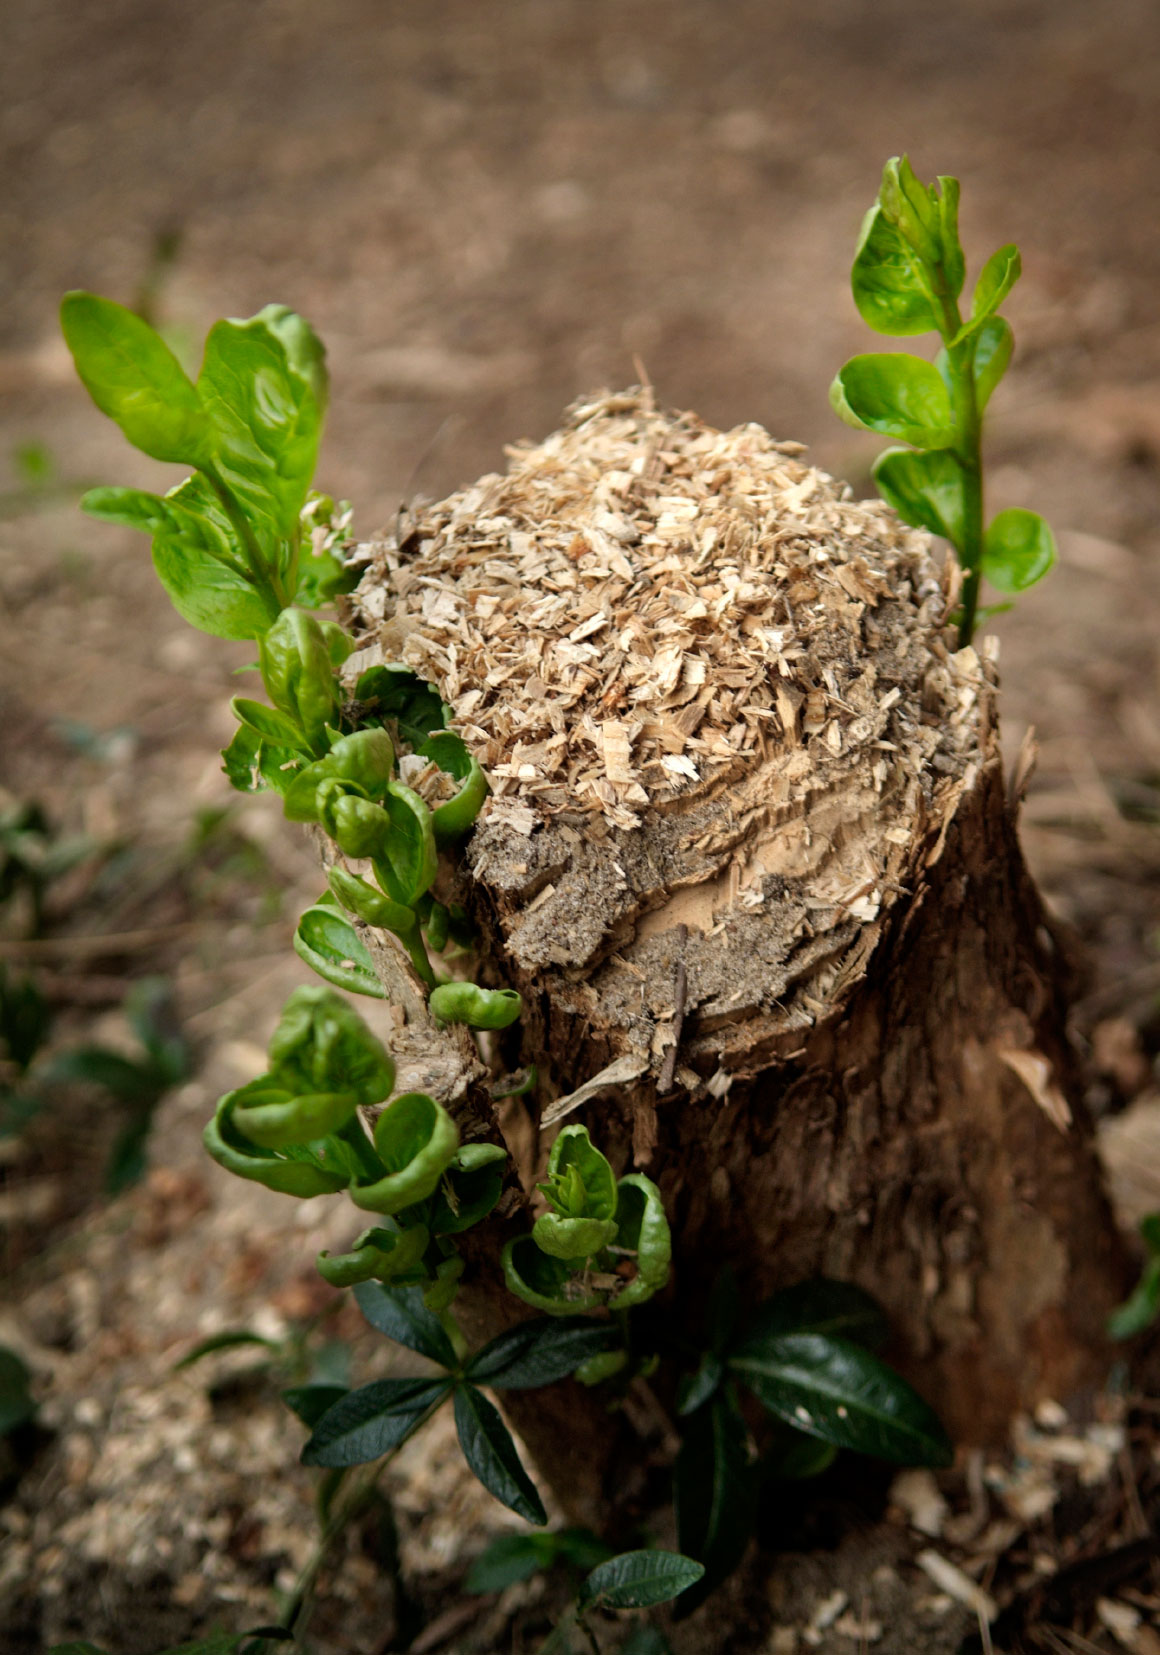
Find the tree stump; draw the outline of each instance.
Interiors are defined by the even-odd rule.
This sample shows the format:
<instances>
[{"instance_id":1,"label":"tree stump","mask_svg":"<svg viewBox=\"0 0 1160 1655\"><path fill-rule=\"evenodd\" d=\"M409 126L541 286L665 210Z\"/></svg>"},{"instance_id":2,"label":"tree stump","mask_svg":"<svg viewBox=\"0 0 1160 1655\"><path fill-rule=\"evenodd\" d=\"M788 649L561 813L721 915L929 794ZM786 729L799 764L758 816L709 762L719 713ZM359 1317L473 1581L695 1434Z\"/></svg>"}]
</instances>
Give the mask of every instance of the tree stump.
<instances>
[{"instance_id":1,"label":"tree stump","mask_svg":"<svg viewBox=\"0 0 1160 1655\"><path fill-rule=\"evenodd\" d=\"M995 1441L1016 1409L1072 1393L1101 1374L1103 1320L1124 1283L1066 1028L1066 963L1021 857L999 755L993 660L949 645L946 588L926 535L906 528L882 502L858 500L753 424L722 434L633 392L581 405L546 443L512 449L510 471L410 515L401 538L375 544L351 616L366 645L351 667L401 659L438 686L495 790L463 855L456 889L483 928L497 975L526 997L519 1058L539 1068L538 1127L581 1118L619 1169L643 1169L660 1184L674 1230L673 1303L692 1328L724 1263L733 1265L749 1300L819 1273L860 1283L890 1312L900 1365L963 1444ZM549 1480L567 1495L598 1476L593 1405L576 1388L562 1405L530 1397L516 1418ZM439 1043L413 995L395 1048L460 1107L486 1108L474 1051L462 1034ZM485 1241L463 1293L491 1328L506 1315ZM528 1149L522 1102L503 1106L512 1147Z\"/></svg>"}]
</instances>

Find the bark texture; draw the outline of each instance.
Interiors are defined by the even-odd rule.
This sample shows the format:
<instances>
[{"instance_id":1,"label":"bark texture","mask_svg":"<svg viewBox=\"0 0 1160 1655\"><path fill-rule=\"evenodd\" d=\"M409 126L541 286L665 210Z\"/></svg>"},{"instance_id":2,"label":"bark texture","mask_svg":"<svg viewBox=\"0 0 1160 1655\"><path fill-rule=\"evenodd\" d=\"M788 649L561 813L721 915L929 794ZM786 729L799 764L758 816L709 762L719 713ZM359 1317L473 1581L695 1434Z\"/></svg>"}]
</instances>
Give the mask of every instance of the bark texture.
<instances>
[{"instance_id":1,"label":"bark texture","mask_svg":"<svg viewBox=\"0 0 1160 1655\"><path fill-rule=\"evenodd\" d=\"M1106 1360L1102 1321L1122 1289L1121 1263L1066 1029L1068 968L1021 857L995 730L995 667L972 650L949 654L942 624L946 604L923 537L904 530L883 507L855 502L753 427L715 434L687 416L662 416L642 394L587 407L541 449L518 453L510 473L427 511L404 544L380 545L355 603L371 660L397 653L441 686L497 785L458 870L459 892L483 927L493 970L525 995L521 1053L542 1075L536 1120L509 1103L504 1121L530 1187L557 1120L582 1119L618 1170L643 1169L660 1184L674 1231L674 1269L666 1300L692 1331L723 1263L734 1265L749 1300L819 1273L862 1284L886 1306L897 1335L894 1357L963 1444L999 1440L1013 1412L1097 1381ZM515 1402L512 1412L542 1470L572 1511L589 1520L627 1474L627 1450L594 1397L571 1385ZM469 1132L494 1129L472 1049L426 1025L421 1002L399 990L418 1073L455 1103ZM496 1278L496 1230L478 1232L461 1304L481 1337L518 1313ZM601 648L580 653L595 616L612 624ZM499 1227L526 1224L515 1190Z\"/></svg>"}]
</instances>

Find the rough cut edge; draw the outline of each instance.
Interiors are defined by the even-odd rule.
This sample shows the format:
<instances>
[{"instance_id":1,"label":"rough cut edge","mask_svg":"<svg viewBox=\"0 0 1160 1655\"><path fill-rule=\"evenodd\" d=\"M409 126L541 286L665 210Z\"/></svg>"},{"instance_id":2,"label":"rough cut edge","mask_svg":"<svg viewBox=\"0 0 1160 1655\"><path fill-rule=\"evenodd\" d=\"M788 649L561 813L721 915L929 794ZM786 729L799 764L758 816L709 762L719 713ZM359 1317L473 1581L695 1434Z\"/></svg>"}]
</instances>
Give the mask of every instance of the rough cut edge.
<instances>
[{"instance_id":1,"label":"rough cut edge","mask_svg":"<svg viewBox=\"0 0 1160 1655\"><path fill-rule=\"evenodd\" d=\"M659 413L647 392L632 391L582 403L545 443L512 449L510 470L412 514L404 537L366 548L371 563L351 606L364 646L355 664L400 657L438 685L494 786L465 860L476 889L488 893L496 952L506 954L517 986L547 988L554 1007L605 1033L609 1062L625 1056L658 1076L679 1036L684 1086L722 1089L833 1010L865 970L885 920L978 774L981 737L990 725L988 670L972 649L950 654L942 637L946 603L925 535L906 529L881 502L860 502L754 424L720 434L689 414ZM565 1091L590 1077L559 1076Z\"/></svg>"}]
</instances>

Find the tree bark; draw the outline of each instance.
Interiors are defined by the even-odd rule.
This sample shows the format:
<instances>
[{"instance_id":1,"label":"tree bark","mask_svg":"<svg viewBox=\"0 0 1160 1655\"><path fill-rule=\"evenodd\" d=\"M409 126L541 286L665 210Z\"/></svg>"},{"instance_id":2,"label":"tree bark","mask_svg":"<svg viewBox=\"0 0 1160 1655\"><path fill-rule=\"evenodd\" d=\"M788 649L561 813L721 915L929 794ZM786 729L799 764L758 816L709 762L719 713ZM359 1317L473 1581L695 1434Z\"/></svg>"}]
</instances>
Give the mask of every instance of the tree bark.
<instances>
[{"instance_id":1,"label":"tree bark","mask_svg":"<svg viewBox=\"0 0 1160 1655\"><path fill-rule=\"evenodd\" d=\"M427 511L407 548L381 547L356 602L371 651L397 652L443 688L499 780L461 865L459 891L484 931L492 972L525 995L521 1058L540 1069L539 1128L581 1119L618 1170L642 1169L659 1183L674 1232L674 1274L660 1306L694 1336L721 1267L734 1267L748 1303L816 1274L857 1282L883 1302L897 1335L892 1355L963 1445L998 1441L1014 1412L1098 1381L1107 1359L1102 1322L1123 1288L1122 1264L1083 1107L1078 1058L1066 1035L1068 963L1022 861L995 728L995 668L970 650L949 654L924 537L906 533L883 508L852 502L750 426L722 437L689 419L659 415L642 395L588 408L541 450L517 455L512 474ZM601 479L624 449L644 456L621 500L644 523L631 565L637 584L608 598L629 680L631 615L657 601L647 524L665 525L656 498L696 494L681 447L719 467L700 507L727 546L734 522L745 525L735 565L758 595L737 625L737 671L711 630L688 631L699 708L712 718L714 673L726 687L725 718L739 718L742 680L758 738L710 736L696 748L695 785L674 787L663 760L629 771L604 726L605 787L586 781L581 737L565 727L571 797L522 779L539 774L504 721L504 696L520 708L520 685L492 685L485 652L470 673L469 625L449 670L445 634L428 621L431 589L469 615L484 554L465 557L456 536L473 512L476 540L532 538L536 554L579 521L579 566L598 538ZM641 1454L595 1396L572 1384L512 1401L511 1414L548 1481L573 1513L591 1522ZM498 1282L498 1229L475 1234L460 1303L474 1335L490 1334L520 1313ZM694 539L673 558L671 534L657 533L665 578L717 605ZM460 1041L461 1082L443 1087L477 1132L488 1107ZM682 707L669 691L626 741L670 743ZM566 473L551 508L529 509L526 488L542 482L547 456ZM550 640L534 649L534 696L550 702ZM665 1425L638 1394L635 1420L664 1452ZM584 633L584 604L553 620L560 637ZM596 663L605 706L617 664L610 644ZM747 466L741 499L725 497L719 478ZM535 627L526 590L513 605L513 624ZM498 1228L527 1224L514 1199ZM774 632L753 623L754 602L778 622ZM771 659L766 677L750 671L759 648ZM770 477L766 519L751 508ZM575 809L586 785L603 809ZM794 501L814 501L804 524Z\"/></svg>"}]
</instances>

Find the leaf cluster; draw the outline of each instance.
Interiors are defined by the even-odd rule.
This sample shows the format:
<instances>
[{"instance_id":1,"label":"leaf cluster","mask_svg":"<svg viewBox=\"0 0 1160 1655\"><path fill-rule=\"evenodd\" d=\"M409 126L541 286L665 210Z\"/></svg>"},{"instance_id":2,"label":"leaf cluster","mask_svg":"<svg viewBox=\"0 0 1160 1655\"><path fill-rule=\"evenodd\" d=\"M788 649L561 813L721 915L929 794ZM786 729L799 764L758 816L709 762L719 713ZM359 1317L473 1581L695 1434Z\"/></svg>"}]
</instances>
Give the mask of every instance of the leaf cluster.
<instances>
[{"instance_id":1,"label":"leaf cluster","mask_svg":"<svg viewBox=\"0 0 1160 1655\"><path fill-rule=\"evenodd\" d=\"M1107 1330L1110 1337L1116 1340L1126 1340L1142 1332L1155 1322L1160 1313L1160 1213L1153 1213L1144 1217L1139 1224L1139 1232L1146 1250L1146 1258L1139 1280L1129 1297L1113 1311L1108 1321Z\"/></svg>"},{"instance_id":2,"label":"leaf cluster","mask_svg":"<svg viewBox=\"0 0 1160 1655\"><path fill-rule=\"evenodd\" d=\"M294 599L313 601L349 586L347 574L330 551L303 554L304 510L309 530L318 519L319 501L309 498L327 401L326 353L306 321L285 306L270 305L248 320L221 320L211 329L195 384L161 337L141 316L109 299L78 291L66 295L61 308L62 329L80 377L95 402L135 447L156 460L190 467L194 474L163 496L131 488L97 488L84 495L82 507L99 518L150 533L155 569L179 613L196 627L228 639L259 639Z\"/></svg>"},{"instance_id":3,"label":"leaf cluster","mask_svg":"<svg viewBox=\"0 0 1160 1655\"><path fill-rule=\"evenodd\" d=\"M535 1525L547 1522L542 1500L524 1469L503 1419L481 1387L497 1391L539 1388L568 1376L583 1361L607 1348L616 1336L613 1327L591 1320L542 1318L520 1323L462 1361L442 1321L427 1307L420 1289L364 1282L354 1292L366 1319L386 1336L426 1358L442 1371L430 1379L381 1379L346 1394L318 1417L302 1454L303 1463L337 1469L367 1463L400 1446L449 1398L452 1402L458 1438L468 1464L485 1488L504 1504Z\"/></svg>"},{"instance_id":4,"label":"leaf cluster","mask_svg":"<svg viewBox=\"0 0 1160 1655\"><path fill-rule=\"evenodd\" d=\"M709 1342L698 1369L684 1380L677 1397L684 1428L673 1481L680 1548L705 1565L705 1577L685 1603L692 1608L739 1564L753 1530L761 1481L770 1476L795 1479L825 1470L839 1449L849 1449L903 1465L946 1466L953 1451L940 1421L914 1390L873 1352L887 1334L883 1315L873 1300L855 1286L821 1278L778 1293L757 1310L745 1329L738 1329L736 1287L728 1274L717 1285ZM737 1387L742 1385L779 1424L773 1452L762 1465L754 1451Z\"/></svg>"},{"instance_id":5,"label":"leaf cluster","mask_svg":"<svg viewBox=\"0 0 1160 1655\"><path fill-rule=\"evenodd\" d=\"M634 1173L617 1180L605 1156L592 1144L585 1126L572 1124L559 1133L550 1152L547 1181L539 1186L549 1209L536 1220L532 1233L509 1240L502 1254L504 1277L511 1292L548 1315L566 1316L603 1306L616 1311L628 1310L652 1297L668 1280L671 1256L671 1234L660 1193L653 1181ZM606 1363L587 1376L594 1380L608 1376Z\"/></svg>"},{"instance_id":6,"label":"leaf cluster","mask_svg":"<svg viewBox=\"0 0 1160 1655\"><path fill-rule=\"evenodd\" d=\"M1056 561L1054 538L1042 518L1021 508L1009 508L984 523L980 437L983 414L1013 355L1013 333L998 311L1022 272L1018 247L1006 244L993 254L977 276L966 320L959 309L967 269L958 231L959 180L941 176L933 186L922 185L905 156L887 161L877 201L863 222L852 271L853 298L862 317L875 331L895 337L937 332L942 343L934 362L898 353L857 355L840 370L831 387L831 402L841 419L911 445L887 449L874 464L873 476L881 494L908 524L927 529L951 542L965 574L959 645L969 644L976 621L979 583L984 577L1002 593L1019 593L1043 577Z\"/></svg>"}]
</instances>

